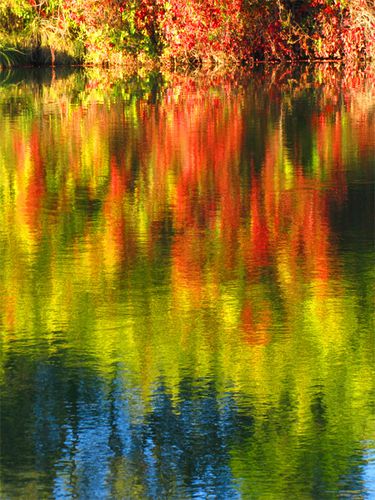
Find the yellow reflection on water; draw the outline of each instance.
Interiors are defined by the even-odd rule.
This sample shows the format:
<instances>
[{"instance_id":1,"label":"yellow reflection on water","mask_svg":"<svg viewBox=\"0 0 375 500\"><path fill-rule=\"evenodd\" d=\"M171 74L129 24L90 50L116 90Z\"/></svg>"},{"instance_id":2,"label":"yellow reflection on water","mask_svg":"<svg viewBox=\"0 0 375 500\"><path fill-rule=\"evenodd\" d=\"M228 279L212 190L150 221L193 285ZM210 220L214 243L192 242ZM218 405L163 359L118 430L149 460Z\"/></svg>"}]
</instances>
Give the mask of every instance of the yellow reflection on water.
<instances>
[{"instance_id":1,"label":"yellow reflection on water","mask_svg":"<svg viewBox=\"0 0 375 500\"><path fill-rule=\"evenodd\" d=\"M63 344L66 367L83 363L110 383L119 362L126 367L126 384L140 389L143 404L137 410L141 416L152 411L152 396L161 379L176 408L181 400L180 385L187 376L195 380L212 379L220 397L230 391L246 409L247 401L255 422L253 448L237 442L231 452L233 476L241 477L247 460L253 468L246 481L264 481L262 470L256 464L257 453L262 449L265 471L274 468L276 477L295 473L307 442L316 441L321 431L319 418L324 420L323 446L329 447L329 439L352 446L368 438L373 416L369 402L374 388L371 363L371 335L366 329L371 311L361 304L361 291L349 271L332 223L347 201L350 171L358 169L366 180L371 128L368 96L372 87L365 85L354 93L343 86L341 102L327 83L312 91L301 88L262 93L256 81L232 91L226 87L203 88L190 78L162 88L155 102L146 89L140 97L124 91L119 99L84 85L78 100L72 97L74 76L64 84L58 80L39 89L11 87L1 91L0 105L18 94L26 109L3 117L0 165L2 271L0 276L2 336L1 378L6 375L8 361L17 350L24 356L59 356ZM277 480L270 487L274 494L285 494ZM292 400L283 404L286 392ZM294 494L304 495L299 485ZM284 432L277 430L285 419ZM265 422L271 423L266 437Z\"/></svg>"}]
</instances>

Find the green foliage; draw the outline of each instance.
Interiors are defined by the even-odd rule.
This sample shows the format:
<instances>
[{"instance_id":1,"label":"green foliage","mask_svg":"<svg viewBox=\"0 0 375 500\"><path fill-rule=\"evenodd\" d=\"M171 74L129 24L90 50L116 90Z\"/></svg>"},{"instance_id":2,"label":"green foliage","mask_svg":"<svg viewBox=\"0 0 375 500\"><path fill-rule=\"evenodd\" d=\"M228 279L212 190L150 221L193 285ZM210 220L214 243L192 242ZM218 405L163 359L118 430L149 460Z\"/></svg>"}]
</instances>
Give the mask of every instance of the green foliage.
<instances>
[{"instance_id":1,"label":"green foliage","mask_svg":"<svg viewBox=\"0 0 375 500\"><path fill-rule=\"evenodd\" d=\"M17 61L17 55L22 55L22 52L12 47L3 47L5 48L0 48L0 67L10 67L15 65Z\"/></svg>"},{"instance_id":2,"label":"green foliage","mask_svg":"<svg viewBox=\"0 0 375 500\"><path fill-rule=\"evenodd\" d=\"M33 12L30 6L19 0L6 0L0 3L0 47L4 51L4 47L17 47L22 40L29 24L33 18ZM3 56L6 59L7 61L7 57Z\"/></svg>"}]
</instances>

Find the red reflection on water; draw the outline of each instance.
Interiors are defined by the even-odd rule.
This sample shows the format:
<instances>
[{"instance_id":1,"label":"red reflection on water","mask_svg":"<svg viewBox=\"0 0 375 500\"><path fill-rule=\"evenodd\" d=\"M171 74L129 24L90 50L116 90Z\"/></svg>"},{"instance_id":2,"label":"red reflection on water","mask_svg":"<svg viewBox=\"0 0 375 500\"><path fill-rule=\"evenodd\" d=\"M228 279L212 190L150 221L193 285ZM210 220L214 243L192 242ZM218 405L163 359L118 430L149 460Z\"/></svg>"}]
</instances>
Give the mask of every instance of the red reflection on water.
<instances>
[{"instance_id":1,"label":"red reflection on water","mask_svg":"<svg viewBox=\"0 0 375 500\"><path fill-rule=\"evenodd\" d=\"M307 146L298 141L298 123L294 132L296 138L292 149L288 148L284 126L283 95L274 88L269 94L272 104L257 90L250 91L251 100L244 90L232 94L227 90L200 88L187 79L185 87L181 82L167 91L156 105L140 98L136 106L131 127L124 127L124 109L120 106L100 106L96 103L76 108L51 126L35 117L29 130L16 127L12 139L16 151L18 183L18 200L23 208L25 221L39 241L44 231L63 231L64 213L72 212L72 227L83 225L82 233L76 232L74 239L83 236L91 243L92 265L112 272L131 266L142 251L149 260L157 259L157 249L163 245L162 234L164 230L175 234L170 240L170 261L173 293L178 294L184 289L184 300L197 308L204 297L207 286L217 290L220 281L238 275L243 266L249 283L258 281L261 268L273 270L283 289L296 287L301 280L328 282L334 262L329 213L331 200L342 205L346 196L345 168L352 156L365 154L369 143L370 127L364 110L360 127L355 124L346 93L343 106L328 86L322 88L305 128L311 139ZM245 291L240 322L247 343L268 343L272 311L269 301L263 297L255 305ZM96 202L95 223L82 211L76 210L78 193L91 206ZM249 130L246 122L258 112L262 123ZM344 141L350 119L352 128L350 149ZM302 88L286 98L292 102ZM30 151L29 166L25 168L28 147ZM58 173L53 162L64 165ZM302 151L309 160L302 164ZM64 141L59 141L59 133L65 133ZM42 212L47 205L54 209ZM55 148L51 157L50 144Z\"/></svg>"}]
</instances>

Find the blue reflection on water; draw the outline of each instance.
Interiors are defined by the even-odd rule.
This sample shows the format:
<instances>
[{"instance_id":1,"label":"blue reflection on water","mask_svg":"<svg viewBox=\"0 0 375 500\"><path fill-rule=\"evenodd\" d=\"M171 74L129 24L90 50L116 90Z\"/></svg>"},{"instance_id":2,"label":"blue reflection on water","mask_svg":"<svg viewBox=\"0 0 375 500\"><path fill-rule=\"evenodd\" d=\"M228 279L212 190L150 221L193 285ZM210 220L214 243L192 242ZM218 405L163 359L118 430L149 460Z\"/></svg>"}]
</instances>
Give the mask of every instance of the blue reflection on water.
<instances>
[{"instance_id":1,"label":"blue reflection on water","mask_svg":"<svg viewBox=\"0 0 375 500\"><path fill-rule=\"evenodd\" d=\"M38 470L53 482L53 494L55 498L106 498L114 496L113 485L127 468L127 479L141 480L137 487L146 498L161 498L176 493L176 488L195 498L235 498L239 495L231 473L229 447L236 424L236 405L231 395L219 401L214 385L209 381L184 380L181 386L179 400L175 403L161 380L150 402L151 406L145 414L140 391L125 386L127 379L120 370L109 385L81 369L70 371L54 365L39 362L35 376L37 390L32 415L22 415L34 428L35 456ZM131 484L124 487L132 495Z\"/></svg>"}]
</instances>

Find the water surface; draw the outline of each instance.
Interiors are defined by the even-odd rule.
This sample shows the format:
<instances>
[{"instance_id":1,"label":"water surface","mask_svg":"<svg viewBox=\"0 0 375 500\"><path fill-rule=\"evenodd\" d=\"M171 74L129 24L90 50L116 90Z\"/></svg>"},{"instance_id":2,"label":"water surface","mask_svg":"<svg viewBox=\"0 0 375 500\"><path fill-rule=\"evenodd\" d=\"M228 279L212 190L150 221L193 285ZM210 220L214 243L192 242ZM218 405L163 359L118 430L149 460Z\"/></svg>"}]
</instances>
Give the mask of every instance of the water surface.
<instances>
[{"instance_id":1,"label":"water surface","mask_svg":"<svg viewBox=\"0 0 375 500\"><path fill-rule=\"evenodd\" d=\"M373 279L374 275L374 76L326 66L286 71L261 70L240 80L152 75L127 79L102 71L4 73L0 73L0 290L1 478L2 498L120 499L155 498L282 499L369 498L375 496Z\"/></svg>"}]
</instances>

